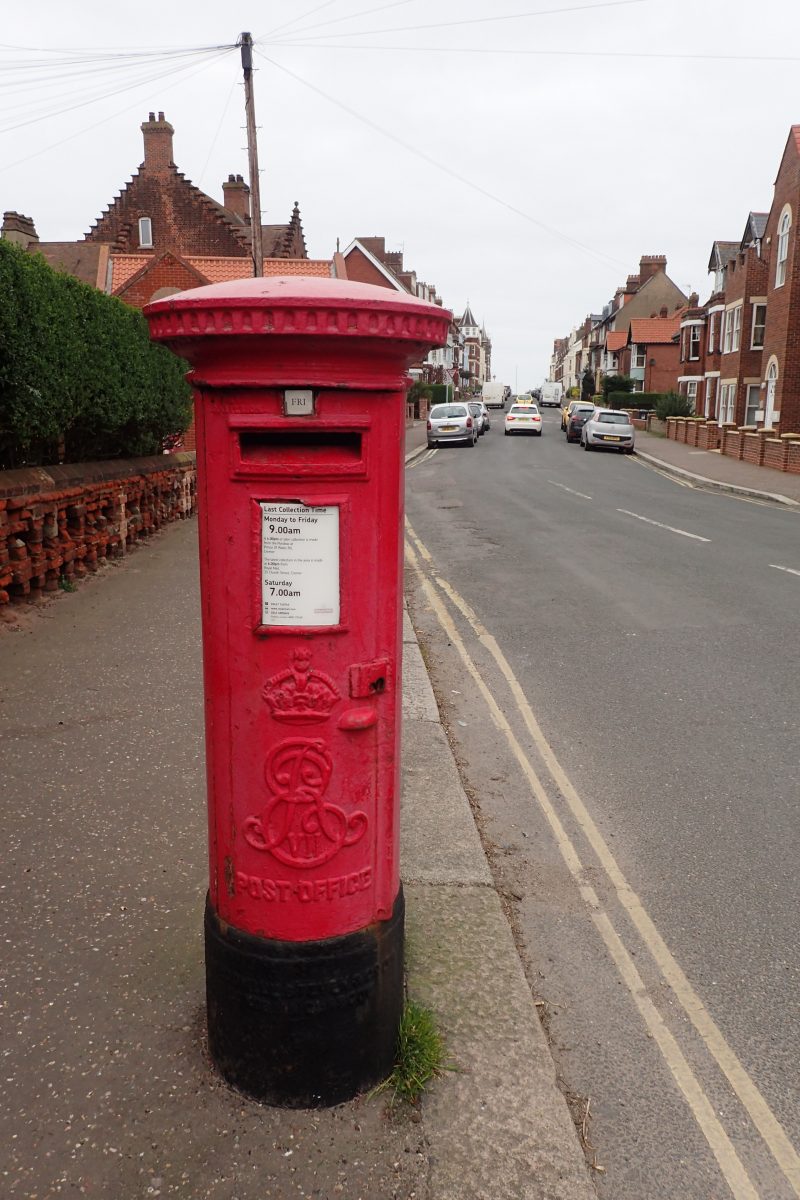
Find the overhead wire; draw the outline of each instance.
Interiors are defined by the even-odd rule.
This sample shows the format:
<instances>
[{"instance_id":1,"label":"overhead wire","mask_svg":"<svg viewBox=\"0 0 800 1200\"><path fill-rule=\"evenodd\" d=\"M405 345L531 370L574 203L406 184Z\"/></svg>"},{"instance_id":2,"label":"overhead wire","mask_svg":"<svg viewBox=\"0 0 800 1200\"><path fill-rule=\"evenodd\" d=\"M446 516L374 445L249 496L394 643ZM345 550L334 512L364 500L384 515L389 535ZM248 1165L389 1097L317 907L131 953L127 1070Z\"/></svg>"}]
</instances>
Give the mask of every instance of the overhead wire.
<instances>
[{"instance_id":1,"label":"overhead wire","mask_svg":"<svg viewBox=\"0 0 800 1200\"><path fill-rule=\"evenodd\" d=\"M293 35L300 35L327 26L356 18L362 16L366 16L410 3L418 2L418 0L390 0L390 2L354 13L347 14L295 30Z\"/></svg>"},{"instance_id":2,"label":"overhead wire","mask_svg":"<svg viewBox=\"0 0 800 1200\"><path fill-rule=\"evenodd\" d=\"M198 55L193 60L176 69L173 63L156 72L152 72L145 76L140 75L123 86L94 93L87 98L80 99L71 104L53 106L53 101L45 99L37 111L38 115L32 116L25 120L0 127L0 132L6 133L35 124L41 121L68 113L160 80L170 75L181 74L191 69L197 62ZM230 46L210 54L205 52L201 57L203 63L210 61L215 57L222 57L234 48ZM46 111L40 111L46 105Z\"/></svg>"},{"instance_id":3,"label":"overhead wire","mask_svg":"<svg viewBox=\"0 0 800 1200\"><path fill-rule=\"evenodd\" d=\"M419 45L415 46L358 44L346 45L341 43L303 42L280 42L280 49L294 48L336 50L395 51L405 53L500 55L544 57L571 57L656 60L787 63L800 62L800 55L717 54L710 53L600 50L495 48L491 47L458 47Z\"/></svg>"},{"instance_id":4,"label":"overhead wire","mask_svg":"<svg viewBox=\"0 0 800 1200\"><path fill-rule=\"evenodd\" d=\"M64 136L53 142L19 158L11 161L0 159L0 174L63 145L137 108L141 102L137 101L116 110L71 133ZM209 68L218 59L212 58L206 58L193 70L188 66L182 70L181 77L159 88L161 93L169 92ZM219 52L218 58L223 58L230 48Z\"/></svg>"},{"instance_id":5,"label":"overhead wire","mask_svg":"<svg viewBox=\"0 0 800 1200\"><path fill-rule=\"evenodd\" d=\"M324 0L323 3L308 11L285 22L281 25L275 27L267 33L263 35L259 35L259 37L270 38L276 33L289 27L323 9L329 7L338 0Z\"/></svg>"},{"instance_id":6,"label":"overhead wire","mask_svg":"<svg viewBox=\"0 0 800 1200\"><path fill-rule=\"evenodd\" d=\"M354 118L453 179L549 234L555 236L616 269L625 269L625 264L609 255L595 249L551 226L449 167L438 159L428 154L377 123L265 54L257 50L257 54L268 63Z\"/></svg>"},{"instance_id":7,"label":"overhead wire","mask_svg":"<svg viewBox=\"0 0 800 1200\"><path fill-rule=\"evenodd\" d=\"M600 3L583 3L560 8L545 9L513 14L505 14L399 27L388 27L377 29L317 35L309 40L315 41L327 37L334 38L379 35L401 32L406 32L480 25L538 17L651 3L653 0L600 0ZM284 43L279 39L272 45Z\"/></svg>"},{"instance_id":8,"label":"overhead wire","mask_svg":"<svg viewBox=\"0 0 800 1200\"><path fill-rule=\"evenodd\" d=\"M202 183L214 149L227 114L232 96L239 81L239 68L238 63L236 69L220 118L205 161L197 179L198 186Z\"/></svg>"}]
</instances>

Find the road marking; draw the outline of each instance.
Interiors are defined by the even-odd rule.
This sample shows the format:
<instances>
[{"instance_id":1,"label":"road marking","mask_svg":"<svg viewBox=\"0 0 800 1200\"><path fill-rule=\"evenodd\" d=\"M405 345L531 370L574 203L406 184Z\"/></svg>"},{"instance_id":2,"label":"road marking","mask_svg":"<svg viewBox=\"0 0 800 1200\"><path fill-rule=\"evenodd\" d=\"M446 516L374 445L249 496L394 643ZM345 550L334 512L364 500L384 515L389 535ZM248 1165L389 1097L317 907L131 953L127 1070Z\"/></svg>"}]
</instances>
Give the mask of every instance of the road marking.
<instances>
[{"instance_id":1,"label":"road marking","mask_svg":"<svg viewBox=\"0 0 800 1200\"><path fill-rule=\"evenodd\" d=\"M800 1198L800 1157L785 1131L708 1011L664 941L636 893L632 889L571 781L560 764L532 711L529 701L495 639L486 629L466 601L442 578L434 576L437 585L465 617L481 643L495 660L511 692L526 726L549 773L615 889L616 894L655 962L712 1056L727 1079L796 1195ZM558 844L568 867L578 881L585 899L583 880L579 879L580 861L527 758L523 765L513 745L519 746L502 712L500 716L505 725L498 723L490 704L494 722L506 735L557 838L559 829L570 849ZM407 532L427 562L433 561L406 518ZM434 597L463 648L463 643L435 593ZM480 690L488 689L481 679ZM417 574L425 578L415 563Z\"/></svg>"},{"instance_id":2,"label":"road marking","mask_svg":"<svg viewBox=\"0 0 800 1200\"><path fill-rule=\"evenodd\" d=\"M559 850L585 901L592 911L592 919L634 1001L715 1157L733 1196L738 1200L759 1200L758 1193L696 1076L646 990L645 984L608 915L600 909L598 897L586 878L583 864L548 797L544 787L493 695L468 652L460 635L448 612L422 568L413 547L406 541L406 556L416 573L427 599L449 640L455 648L485 701L494 724L504 735L552 830Z\"/></svg>"},{"instance_id":3,"label":"road marking","mask_svg":"<svg viewBox=\"0 0 800 1200\"><path fill-rule=\"evenodd\" d=\"M420 456L413 462L408 465L408 470L412 469L430 460L437 452L438 448L432 447L427 450L427 452Z\"/></svg>"},{"instance_id":4,"label":"road marking","mask_svg":"<svg viewBox=\"0 0 800 1200\"><path fill-rule=\"evenodd\" d=\"M795 576L800 576L800 570L798 570L775 564L769 564L772 569L776 569L783 572L788 573Z\"/></svg>"},{"instance_id":5,"label":"road marking","mask_svg":"<svg viewBox=\"0 0 800 1200\"><path fill-rule=\"evenodd\" d=\"M592 497L588 495L570 488L556 481L551 480L547 480L547 482L571 494L590 501Z\"/></svg>"},{"instance_id":6,"label":"road marking","mask_svg":"<svg viewBox=\"0 0 800 1200\"><path fill-rule=\"evenodd\" d=\"M649 524L677 534L683 536L706 543L710 543L711 539L668 525L624 509L618 508L618 512Z\"/></svg>"}]
</instances>

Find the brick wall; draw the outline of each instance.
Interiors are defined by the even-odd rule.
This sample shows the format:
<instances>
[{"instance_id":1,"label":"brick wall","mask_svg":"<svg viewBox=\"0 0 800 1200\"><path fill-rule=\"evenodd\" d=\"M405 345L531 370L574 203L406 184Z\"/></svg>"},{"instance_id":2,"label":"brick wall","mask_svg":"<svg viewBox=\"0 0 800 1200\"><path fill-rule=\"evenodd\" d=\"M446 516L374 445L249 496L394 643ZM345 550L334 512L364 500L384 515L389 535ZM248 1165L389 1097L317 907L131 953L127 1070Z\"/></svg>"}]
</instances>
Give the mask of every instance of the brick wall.
<instances>
[{"instance_id":1,"label":"brick wall","mask_svg":"<svg viewBox=\"0 0 800 1200\"><path fill-rule=\"evenodd\" d=\"M70 581L95 570L102 559L122 556L126 550L168 522L193 515L196 505L195 458L190 453L168 456L24 469L0 472L0 605L37 596L43 591L57 591L61 580Z\"/></svg>"},{"instance_id":2,"label":"brick wall","mask_svg":"<svg viewBox=\"0 0 800 1200\"><path fill-rule=\"evenodd\" d=\"M764 248L769 261L768 270L767 310L762 377L766 377L769 360L774 355L778 362L775 408L780 412L780 432L800 430L800 295L800 256L796 253L797 239L800 234L800 152L795 125L790 133L775 183L774 197L764 237ZM791 205L791 227L789 236L785 283L775 288L779 224L785 204Z\"/></svg>"}]
</instances>

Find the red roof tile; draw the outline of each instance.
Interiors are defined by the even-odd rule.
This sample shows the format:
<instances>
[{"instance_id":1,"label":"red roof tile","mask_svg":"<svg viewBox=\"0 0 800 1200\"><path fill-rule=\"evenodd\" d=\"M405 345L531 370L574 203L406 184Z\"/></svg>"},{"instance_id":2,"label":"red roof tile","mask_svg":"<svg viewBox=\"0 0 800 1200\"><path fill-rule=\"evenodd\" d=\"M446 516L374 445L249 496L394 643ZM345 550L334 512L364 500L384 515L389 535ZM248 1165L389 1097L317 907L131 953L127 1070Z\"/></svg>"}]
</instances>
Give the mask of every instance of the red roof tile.
<instances>
[{"instance_id":1,"label":"red roof tile","mask_svg":"<svg viewBox=\"0 0 800 1200\"><path fill-rule=\"evenodd\" d=\"M625 346L627 342L627 331L609 331L606 336L606 350L609 352L617 352Z\"/></svg>"},{"instance_id":2,"label":"red roof tile","mask_svg":"<svg viewBox=\"0 0 800 1200\"><path fill-rule=\"evenodd\" d=\"M681 319L684 309L670 316L663 318L641 318L631 320L630 339L632 343L643 344L670 344L679 331Z\"/></svg>"}]
</instances>

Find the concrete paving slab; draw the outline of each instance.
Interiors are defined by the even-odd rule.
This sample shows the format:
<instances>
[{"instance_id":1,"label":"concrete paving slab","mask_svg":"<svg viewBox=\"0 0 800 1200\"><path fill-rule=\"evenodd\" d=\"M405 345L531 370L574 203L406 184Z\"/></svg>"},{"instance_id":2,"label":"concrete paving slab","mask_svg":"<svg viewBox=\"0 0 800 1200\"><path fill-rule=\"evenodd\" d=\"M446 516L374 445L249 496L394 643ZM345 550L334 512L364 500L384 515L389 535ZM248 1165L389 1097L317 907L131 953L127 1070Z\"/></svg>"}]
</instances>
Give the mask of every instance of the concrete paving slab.
<instances>
[{"instance_id":1,"label":"concrete paving slab","mask_svg":"<svg viewBox=\"0 0 800 1200\"><path fill-rule=\"evenodd\" d=\"M414 882L491 884L491 876L468 802L463 790L447 739L441 726L427 721L407 720L403 728L403 800L401 814L401 874L404 880Z\"/></svg>"},{"instance_id":2,"label":"concrete paving slab","mask_svg":"<svg viewBox=\"0 0 800 1200\"><path fill-rule=\"evenodd\" d=\"M439 722L439 711L428 673L418 645L415 640L404 645L403 654L403 718Z\"/></svg>"},{"instance_id":3,"label":"concrete paving slab","mask_svg":"<svg viewBox=\"0 0 800 1200\"><path fill-rule=\"evenodd\" d=\"M451 1070L431 1087L426 1100L431 1155L430 1184L434 1200L480 1200L596 1200L567 1106L557 1086L553 1063L499 899L493 889L449 886L435 888L412 885L405 889L409 906L408 956L415 997L440 1014Z\"/></svg>"},{"instance_id":4,"label":"concrete paving slab","mask_svg":"<svg viewBox=\"0 0 800 1200\"><path fill-rule=\"evenodd\" d=\"M408 985L412 995L431 1003L459 1070L439 1080L413 1116L388 1114L383 1096L371 1096L325 1111L288 1112L256 1104L224 1085L206 1056L201 922L206 864L196 525L188 521L162 534L128 560L53 603L21 633L0 637L0 743L6 777L2 871L8 944L4 956L5 1075L14 1101L0 1117L0 1141L10 1149L0 1167L0 1194L22 1197L89 1194L107 1200L178 1195L183 1200L256 1200L342 1196L354 1200L584 1200L583 1157L553 1081L553 1068L449 746L422 679L420 651L409 641L407 691L422 714L404 722L403 859L409 930Z\"/></svg>"}]
</instances>

